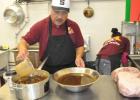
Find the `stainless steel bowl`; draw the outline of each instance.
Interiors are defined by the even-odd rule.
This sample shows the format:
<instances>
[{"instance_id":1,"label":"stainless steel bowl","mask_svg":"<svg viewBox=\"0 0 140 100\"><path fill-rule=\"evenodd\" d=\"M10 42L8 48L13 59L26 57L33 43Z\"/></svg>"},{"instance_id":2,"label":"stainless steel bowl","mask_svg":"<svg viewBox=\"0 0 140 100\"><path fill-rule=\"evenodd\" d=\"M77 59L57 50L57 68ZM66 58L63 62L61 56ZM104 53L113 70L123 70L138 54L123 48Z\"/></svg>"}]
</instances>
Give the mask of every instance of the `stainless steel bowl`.
<instances>
[{"instance_id":1,"label":"stainless steel bowl","mask_svg":"<svg viewBox=\"0 0 140 100\"><path fill-rule=\"evenodd\" d=\"M21 24L24 20L25 17L24 12L21 6L17 4L13 4L15 5L11 5L6 8L4 12L4 18L6 21L7 22L11 24L16 25Z\"/></svg>"},{"instance_id":2,"label":"stainless steel bowl","mask_svg":"<svg viewBox=\"0 0 140 100\"><path fill-rule=\"evenodd\" d=\"M63 88L72 92L80 92L86 89L95 83L99 78L99 76L100 76L98 72L92 69L88 68L73 67L72 68L68 68L62 69L53 74L53 78L52 76L53 80L57 83L57 85ZM71 73L78 74L86 74L92 77L96 77L96 80L93 81L89 83L82 85L66 85L59 82L58 81L59 78L65 76L63 75L67 75Z\"/></svg>"}]
</instances>

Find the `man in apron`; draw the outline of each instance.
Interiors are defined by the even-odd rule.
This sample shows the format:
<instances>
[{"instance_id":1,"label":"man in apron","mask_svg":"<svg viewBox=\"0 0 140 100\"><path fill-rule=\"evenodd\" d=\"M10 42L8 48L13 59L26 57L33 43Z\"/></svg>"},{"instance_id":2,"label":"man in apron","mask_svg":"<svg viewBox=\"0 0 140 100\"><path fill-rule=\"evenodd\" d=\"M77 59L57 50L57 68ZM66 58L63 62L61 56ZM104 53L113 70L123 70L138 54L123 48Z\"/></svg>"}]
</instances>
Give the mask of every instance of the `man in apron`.
<instances>
[{"instance_id":1,"label":"man in apron","mask_svg":"<svg viewBox=\"0 0 140 100\"><path fill-rule=\"evenodd\" d=\"M70 0L52 0L52 5L51 14L46 18L38 22L34 25L33 25L28 33L24 36L22 38L19 44L19 52L17 58L20 59L26 59L27 56L28 58L28 52L27 48L31 45L36 43L39 42L39 50L40 60L43 61L46 57L47 59L47 60L43 68L43 69L48 71L51 73L53 73L63 68L76 66L80 67L84 67L85 65L83 59L82 59L84 51L84 41L79 27L76 22L72 21L73 20L68 19L68 15L70 6Z\"/></svg>"},{"instance_id":2,"label":"man in apron","mask_svg":"<svg viewBox=\"0 0 140 100\"><path fill-rule=\"evenodd\" d=\"M120 67L121 63L123 66L127 66L128 64L128 59L127 57L129 53L130 49L130 43L128 39L123 36L122 35L120 32L119 33L117 28L112 28L111 33L112 31L112 38L104 42L103 46L97 55L96 62L96 70L98 70L101 74L110 75L113 70L119 67Z\"/></svg>"}]
</instances>

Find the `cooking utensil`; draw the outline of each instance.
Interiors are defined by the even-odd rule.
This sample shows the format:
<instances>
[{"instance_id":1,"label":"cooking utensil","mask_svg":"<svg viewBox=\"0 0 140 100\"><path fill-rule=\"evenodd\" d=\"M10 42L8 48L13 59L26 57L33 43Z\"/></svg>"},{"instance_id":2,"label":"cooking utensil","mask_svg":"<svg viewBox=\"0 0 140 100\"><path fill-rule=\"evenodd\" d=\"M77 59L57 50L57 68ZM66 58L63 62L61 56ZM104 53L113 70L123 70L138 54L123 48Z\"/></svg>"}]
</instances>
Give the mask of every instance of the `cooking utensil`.
<instances>
[{"instance_id":1,"label":"cooking utensil","mask_svg":"<svg viewBox=\"0 0 140 100\"><path fill-rule=\"evenodd\" d=\"M52 77L54 81L55 81L57 85L63 88L72 92L78 92L82 91L86 89L92 85L97 81L99 77L99 73L96 71L92 69L88 68L84 68L74 67L70 67L72 68L68 68L62 69L53 74L53 77ZM59 82L59 79L66 76L66 75L70 75L68 74L75 74L76 76L83 75L87 75L93 78L95 80L93 81L85 84L77 85L71 85L63 84ZM75 81L79 81L79 77L78 80ZM82 79L81 81L83 81Z\"/></svg>"},{"instance_id":2,"label":"cooking utensil","mask_svg":"<svg viewBox=\"0 0 140 100\"><path fill-rule=\"evenodd\" d=\"M39 64L38 70L41 70L48 58L47 56L40 65Z\"/></svg>"},{"instance_id":3,"label":"cooking utensil","mask_svg":"<svg viewBox=\"0 0 140 100\"><path fill-rule=\"evenodd\" d=\"M5 9L4 14L4 18L6 21L7 22L11 24L16 25L20 24L24 21L25 17L24 11L23 11L22 7L18 4L13 4L15 5L11 5Z\"/></svg>"},{"instance_id":4,"label":"cooking utensil","mask_svg":"<svg viewBox=\"0 0 140 100\"><path fill-rule=\"evenodd\" d=\"M35 100L44 96L48 93L49 85L49 78L50 76L48 72L44 70L37 70L33 72L32 75L33 76L37 75L40 76L45 77L45 79L34 83L22 84L24 83L17 83L17 81L18 81L22 78L17 75L12 77L13 87L14 91L15 89L15 94L18 99L23 100L23 99L26 100Z\"/></svg>"},{"instance_id":5,"label":"cooking utensil","mask_svg":"<svg viewBox=\"0 0 140 100\"><path fill-rule=\"evenodd\" d=\"M89 18L93 16L94 15L94 11L93 8L89 6L90 4L90 0L88 0L88 7L84 9L83 13L85 17Z\"/></svg>"},{"instance_id":6,"label":"cooking utensil","mask_svg":"<svg viewBox=\"0 0 140 100\"><path fill-rule=\"evenodd\" d=\"M15 69L17 73L20 77L28 76L35 71L35 70L32 63L31 62L29 58L26 59L18 64L19 65L16 65Z\"/></svg>"}]
</instances>

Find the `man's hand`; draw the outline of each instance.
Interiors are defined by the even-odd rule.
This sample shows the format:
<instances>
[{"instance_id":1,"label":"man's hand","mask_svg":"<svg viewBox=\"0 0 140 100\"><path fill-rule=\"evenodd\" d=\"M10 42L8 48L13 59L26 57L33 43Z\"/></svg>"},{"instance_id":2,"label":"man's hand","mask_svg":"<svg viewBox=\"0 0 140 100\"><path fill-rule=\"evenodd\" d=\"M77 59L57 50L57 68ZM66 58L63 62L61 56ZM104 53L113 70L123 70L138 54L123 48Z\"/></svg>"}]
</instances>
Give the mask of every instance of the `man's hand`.
<instances>
[{"instance_id":1,"label":"man's hand","mask_svg":"<svg viewBox=\"0 0 140 100\"><path fill-rule=\"evenodd\" d=\"M23 60L28 58L29 54L28 50L20 50L18 53L17 58L16 56L16 60Z\"/></svg>"},{"instance_id":2,"label":"man's hand","mask_svg":"<svg viewBox=\"0 0 140 100\"><path fill-rule=\"evenodd\" d=\"M82 58L84 53L84 47L82 46L77 48L76 49L76 56L75 63L77 67L85 67L85 64Z\"/></svg>"},{"instance_id":3,"label":"man's hand","mask_svg":"<svg viewBox=\"0 0 140 100\"><path fill-rule=\"evenodd\" d=\"M85 64L82 58L80 57L76 57L75 63L77 67L85 67Z\"/></svg>"},{"instance_id":4,"label":"man's hand","mask_svg":"<svg viewBox=\"0 0 140 100\"><path fill-rule=\"evenodd\" d=\"M16 60L23 60L27 58L28 58L29 54L28 49L29 45L25 40L21 38L20 42L18 46L18 50L19 50L18 54L16 58Z\"/></svg>"}]
</instances>

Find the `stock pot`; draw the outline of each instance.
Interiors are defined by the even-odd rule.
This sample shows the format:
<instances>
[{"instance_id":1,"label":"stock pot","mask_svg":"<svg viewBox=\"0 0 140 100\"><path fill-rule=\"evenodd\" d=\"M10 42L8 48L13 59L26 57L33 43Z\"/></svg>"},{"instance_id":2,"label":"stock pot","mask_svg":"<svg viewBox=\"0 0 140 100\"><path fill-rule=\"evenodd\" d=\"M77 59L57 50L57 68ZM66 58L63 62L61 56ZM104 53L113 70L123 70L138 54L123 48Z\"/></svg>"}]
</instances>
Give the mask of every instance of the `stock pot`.
<instances>
[{"instance_id":1,"label":"stock pot","mask_svg":"<svg viewBox=\"0 0 140 100\"><path fill-rule=\"evenodd\" d=\"M49 87L49 77L50 77L48 72L43 70L36 70L34 73L33 72L30 80L32 80L32 76L39 75L37 76L45 77L44 79L39 81L29 83L31 82L29 81L22 83L24 81L19 80L22 78L17 75L13 77L12 78L13 85L13 89L15 92L16 98L20 99L31 100L37 99L42 97L46 95L48 93Z\"/></svg>"}]
</instances>

